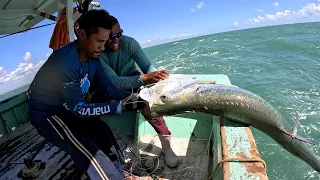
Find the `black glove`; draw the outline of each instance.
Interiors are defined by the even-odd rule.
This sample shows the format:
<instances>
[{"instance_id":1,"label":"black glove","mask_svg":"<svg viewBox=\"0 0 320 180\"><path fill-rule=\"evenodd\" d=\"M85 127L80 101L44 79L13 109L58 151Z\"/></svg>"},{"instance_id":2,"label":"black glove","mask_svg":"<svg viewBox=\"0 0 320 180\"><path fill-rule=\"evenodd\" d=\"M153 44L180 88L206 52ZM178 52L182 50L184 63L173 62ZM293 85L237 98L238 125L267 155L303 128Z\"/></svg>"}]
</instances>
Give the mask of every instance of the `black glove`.
<instances>
[{"instance_id":1,"label":"black glove","mask_svg":"<svg viewBox=\"0 0 320 180\"><path fill-rule=\"evenodd\" d=\"M152 120L151 114L151 110L149 104L149 102L145 101L139 110L140 110L142 114L145 118L147 120Z\"/></svg>"},{"instance_id":2,"label":"black glove","mask_svg":"<svg viewBox=\"0 0 320 180\"><path fill-rule=\"evenodd\" d=\"M120 101L120 104L123 106L127 105L125 104L135 103L139 98L139 94L135 93L132 94L126 98Z\"/></svg>"},{"instance_id":3,"label":"black glove","mask_svg":"<svg viewBox=\"0 0 320 180\"><path fill-rule=\"evenodd\" d=\"M145 101L139 97L140 96L136 93L135 93L130 96L120 101L120 102L122 106L122 110L136 111L140 109L144 106Z\"/></svg>"},{"instance_id":4,"label":"black glove","mask_svg":"<svg viewBox=\"0 0 320 180\"><path fill-rule=\"evenodd\" d=\"M126 111L124 110L131 111L141 111L142 115L144 116L146 120L151 120L151 113L149 105L149 102L146 101L141 98L140 98L138 94L134 94L131 96L127 97L127 98L120 101L120 102L122 105L122 111Z\"/></svg>"}]
</instances>

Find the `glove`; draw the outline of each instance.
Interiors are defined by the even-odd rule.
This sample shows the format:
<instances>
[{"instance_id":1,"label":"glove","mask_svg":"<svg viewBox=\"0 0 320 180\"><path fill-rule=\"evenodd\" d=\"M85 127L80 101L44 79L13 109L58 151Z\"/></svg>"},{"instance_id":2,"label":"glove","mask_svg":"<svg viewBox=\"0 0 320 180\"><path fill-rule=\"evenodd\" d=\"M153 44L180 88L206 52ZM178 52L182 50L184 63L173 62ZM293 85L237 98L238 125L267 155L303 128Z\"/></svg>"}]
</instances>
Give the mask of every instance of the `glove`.
<instances>
[{"instance_id":1,"label":"glove","mask_svg":"<svg viewBox=\"0 0 320 180\"><path fill-rule=\"evenodd\" d=\"M137 93L133 93L133 94L122 100L120 102L121 105L126 105L128 103L133 103L139 99L139 94Z\"/></svg>"},{"instance_id":2,"label":"glove","mask_svg":"<svg viewBox=\"0 0 320 180\"><path fill-rule=\"evenodd\" d=\"M146 101L139 97L139 94L136 93L126 98L120 101L120 102L122 106L122 111L126 110L131 111L141 111L142 115L144 116L146 120L151 120L151 111L149 106L149 102Z\"/></svg>"},{"instance_id":3,"label":"glove","mask_svg":"<svg viewBox=\"0 0 320 180\"><path fill-rule=\"evenodd\" d=\"M120 101L120 103L122 106L122 110L136 111L140 109L144 106L145 101L144 100L140 98L138 93L135 93L130 96Z\"/></svg>"},{"instance_id":4,"label":"glove","mask_svg":"<svg viewBox=\"0 0 320 180\"><path fill-rule=\"evenodd\" d=\"M138 109L140 110L142 115L143 115L146 120L152 120L151 114L151 110L148 102L146 100L141 107L141 108Z\"/></svg>"}]
</instances>

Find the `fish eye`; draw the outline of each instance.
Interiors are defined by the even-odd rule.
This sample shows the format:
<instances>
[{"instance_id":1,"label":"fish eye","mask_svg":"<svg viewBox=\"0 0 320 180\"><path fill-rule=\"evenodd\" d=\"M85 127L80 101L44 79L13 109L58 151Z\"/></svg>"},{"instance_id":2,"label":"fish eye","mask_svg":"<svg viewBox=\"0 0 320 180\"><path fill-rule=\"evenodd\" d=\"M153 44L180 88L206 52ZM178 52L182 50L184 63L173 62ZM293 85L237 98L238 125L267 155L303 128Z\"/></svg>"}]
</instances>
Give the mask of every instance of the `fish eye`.
<instances>
[{"instance_id":1,"label":"fish eye","mask_svg":"<svg viewBox=\"0 0 320 180\"><path fill-rule=\"evenodd\" d=\"M166 95L161 95L160 97L161 101L165 101L166 99Z\"/></svg>"}]
</instances>

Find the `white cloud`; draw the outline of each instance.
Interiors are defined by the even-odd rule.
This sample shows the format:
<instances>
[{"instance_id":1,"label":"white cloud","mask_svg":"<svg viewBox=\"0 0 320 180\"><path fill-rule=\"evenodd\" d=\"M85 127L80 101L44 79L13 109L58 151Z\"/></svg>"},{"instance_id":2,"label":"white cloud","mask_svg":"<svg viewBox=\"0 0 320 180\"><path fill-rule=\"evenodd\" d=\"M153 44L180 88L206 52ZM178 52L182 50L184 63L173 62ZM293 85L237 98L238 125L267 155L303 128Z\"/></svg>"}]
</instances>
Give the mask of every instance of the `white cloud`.
<instances>
[{"instance_id":1,"label":"white cloud","mask_svg":"<svg viewBox=\"0 0 320 180\"><path fill-rule=\"evenodd\" d=\"M234 21L233 26L235 27L239 25L240 24L236 21Z\"/></svg>"},{"instance_id":2,"label":"white cloud","mask_svg":"<svg viewBox=\"0 0 320 180\"><path fill-rule=\"evenodd\" d=\"M6 72L3 67L0 67L0 85L6 86L10 86L11 88L15 88L27 83L30 83L36 73L43 64L46 61L40 61L34 65L31 61L32 57L30 52L26 52L25 56L23 57L22 61L14 71L10 72ZM3 89L6 89L2 87L1 86L1 90L0 94L3 93ZM17 85L15 86L17 87L13 87L13 84Z\"/></svg>"},{"instance_id":3,"label":"white cloud","mask_svg":"<svg viewBox=\"0 0 320 180\"><path fill-rule=\"evenodd\" d=\"M264 11L260 9L256 10L259 12L263 12ZM319 0L319 1L320 1L320 0Z\"/></svg>"},{"instance_id":4,"label":"white cloud","mask_svg":"<svg viewBox=\"0 0 320 180\"><path fill-rule=\"evenodd\" d=\"M276 3L273 3L274 7L278 8L279 7L279 3L278 2L274 2Z\"/></svg>"},{"instance_id":5,"label":"white cloud","mask_svg":"<svg viewBox=\"0 0 320 180\"><path fill-rule=\"evenodd\" d=\"M25 60L22 62L26 63L29 63L31 59L31 53L30 52L26 52L26 53L23 59Z\"/></svg>"},{"instance_id":6,"label":"white cloud","mask_svg":"<svg viewBox=\"0 0 320 180\"><path fill-rule=\"evenodd\" d=\"M204 1L202 1L198 2L198 4L194 7L190 8L191 13L192 12L196 12L202 9L205 4Z\"/></svg>"},{"instance_id":7,"label":"white cloud","mask_svg":"<svg viewBox=\"0 0 320 180\"><path fill-rule=\"evenodd\" d=\"M168 36L160 37L155 37L155 38L144 41L141 41L140 44L142 47L149 47L155 45L166 43L170 42L184 39L188 38L193 37L196 35L198 35L198 33L184 33L186 34L181 34Z\"/></svg>"},{"instance_id":8,"label":"white cloud","mask_svg":"<svg viewBox=\"0 0 320 180\"><path fill-rule=\"evenodd\" d=\"M152 40L148 40L140 42L142 44L144 44L152 42Z\"/></svg>"},{"instance_id":9,"label":"white cloud","mask_svg":"<svg viewBox=\"0 0 320 180\"><path fill-rule=\"evenodd\" d=\"M3 67L0 67L0 77L1 77L5 74L7 73L3 70Z\"/></svg>"},{"instance_id":10,"label":"white cloud","mask_svg":"<svg viewBox=\"0 0 320 180\"><path fill-rule=\"evenodd\" d=\"M274 14L265 14L265 16L259 16L254 18L250 18L246 23L259 23L267 21L287 20L292 20L301 18L306 17L318 15L320 14L320 4L310 3L300 9L301 10L295 11L285 10L281 12L277 12Z\"/></svg>"},{"instance_id":11,"label":"white cloud","mask_svg":"<svg viewBox=\"0 0 320 180\"><path fill-rule=\"evenodd\" d=\"M159 38L159 40L172 39L178 38L182 38L193 35L196 35L198 33L184 33L186 34L182 34L167 36Z\"/></svg>"}]
</instances>

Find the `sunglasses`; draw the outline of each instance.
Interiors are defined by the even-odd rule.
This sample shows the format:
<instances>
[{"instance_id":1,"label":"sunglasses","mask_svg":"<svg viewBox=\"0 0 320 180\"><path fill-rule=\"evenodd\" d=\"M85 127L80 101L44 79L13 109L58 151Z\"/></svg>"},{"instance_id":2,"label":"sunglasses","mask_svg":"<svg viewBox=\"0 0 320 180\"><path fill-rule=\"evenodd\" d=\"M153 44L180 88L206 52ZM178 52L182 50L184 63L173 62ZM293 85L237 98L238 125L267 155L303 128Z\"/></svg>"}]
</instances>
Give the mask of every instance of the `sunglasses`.
<instances>
[{"instance_id":1,"label":"sunglasses","mask_svg":"<svg viewBox=\"0 0 320 180\"><path fill-rule=\"evenodd\" d=\"M110 35L110 39L112 39L112 40L116 38L120 38L122 35L123 34L123 30L121 28L119 33L111 34Z\"/></svg>"}]
</instances>

